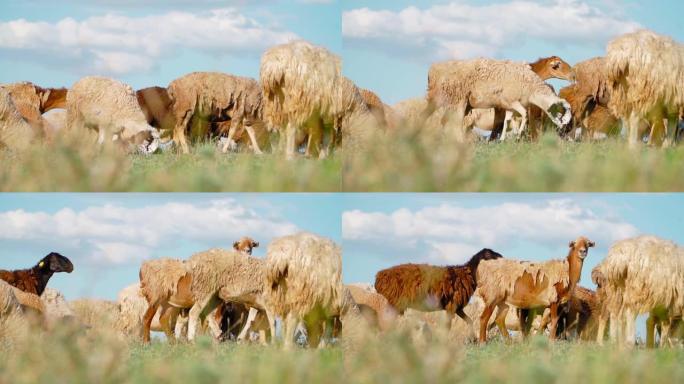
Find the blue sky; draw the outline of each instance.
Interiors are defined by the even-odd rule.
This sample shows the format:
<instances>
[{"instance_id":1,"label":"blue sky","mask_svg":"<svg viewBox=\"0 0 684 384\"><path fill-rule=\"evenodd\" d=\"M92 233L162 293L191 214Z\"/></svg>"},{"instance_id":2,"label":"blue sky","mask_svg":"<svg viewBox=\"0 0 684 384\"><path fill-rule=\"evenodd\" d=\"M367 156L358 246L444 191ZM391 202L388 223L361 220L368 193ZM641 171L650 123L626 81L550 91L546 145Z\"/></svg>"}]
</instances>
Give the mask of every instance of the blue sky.
<instances>
[{"instance_id":1,"label":"blue sky","mask_svg":"<svg viewBox=\"0 0 684 384\"><path fill-rule=\"evenodd\" d=\"M341 54L341 23L339 3L327 0L114 0L3 0L0 4L0 83L28 80L44 86L69 86L84 75L104 75L117 78L137 88L154 85L164 86L177 77L193 71L220 71L243 76L258 77L260 54L269 46L296 38L302 38Z\"/></svg>"},{"instance_id":2,"label":"blue sky","mask_svg":"<svg viewBox=\"0 0 684 384\"><path fill-rule=\"evenodd\" d=\"M387 102L392 104L405 99L424 95L430 62L453 58L468 58L482 56L528 61L552 55L558 55L571 64L593 57L603 55L608 41L615 36L637 28L644 27L671 36L680 42L684 42L684 30L681 26L681 16L684 12L684 2L677 0L636 1L632 0L478 0L459 1L451 0L414 2L402 0L347 0L342 3L343 11L344 72L361 87L373 89ZM565 83L561 81L550 81L557 89Z\"/></svg>"},{"instance_id":3,"label":"blue sky","mask_svg":"<svg viewBox=\"0 0 684 384\"><path fill-rule=\"evenodd\" d=\"M230 248L239 237L247 235L260 242L260 247L254 250L254 255L260 257L265 255L267 245L273 238L303 230L313 232L332 239L341 245L340 217L342 207L328 194L93 194L3 194L0 199L0 268L7 269L29 268L51 251L57 251L70 258L76 267L72 274L55 274L48 286L61 290L70 299L81 297L97 297L113 299L122 288L138 280L138 269L142 260L164 256L186 258L196 252L215 247Z\"/></svg>"}]
</instances>

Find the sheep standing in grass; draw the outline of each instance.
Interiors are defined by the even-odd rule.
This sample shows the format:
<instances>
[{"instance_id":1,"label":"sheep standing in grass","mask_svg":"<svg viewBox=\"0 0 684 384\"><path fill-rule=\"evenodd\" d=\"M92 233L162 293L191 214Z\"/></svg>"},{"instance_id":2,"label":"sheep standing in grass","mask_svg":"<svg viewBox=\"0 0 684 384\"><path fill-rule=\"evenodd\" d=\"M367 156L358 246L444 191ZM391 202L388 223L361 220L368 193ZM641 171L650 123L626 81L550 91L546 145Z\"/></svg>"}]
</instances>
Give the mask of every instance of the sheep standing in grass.
<instances>
[{"instance_id":1,"label":"sheep standing in grass","mask_svg":"<svg viewBox=\"0 0 684 384\"><path fill-rule=\"evenodd\" d=\"M260 86L254 79L215 72L194 72L172 81L168 87L168 93L172 103L173 118L175 122L173 137L184 153L190 153L186 137L186 132L190 133L191 137L203 138L207 136L210 122L225 121L230 120L230 125L227 132L219 132L227 134L228 138L227 143L230 143L240 127L246 129L251 141L254 152L258 154L262 153L259 147L253 126L260 123L261 119L262 97ZM223 152L227 151L228 147L224 145Z\"/></svg>"},{"instance_id":2,"label":"sheep standing in grass","mask_svg":"<svg viewBox=\"0 0 684 384\"><path fill-rule=\"evenodd\" d=\"M107 140L112 140L123 145L127 150L136 149L143 153L152 153L159 147L159 134L157 130L149 125L138 103L135 93L131 87L116 80L102 77L85 77L75 83L67 95L67 127L72 130L83 131L90 128L98 132L98 144L102 144Z\"/></svg>"},{"instance_id":3,"label":"sheep standing in grass","mask_svg":"<svg viewBox=\"0 0 684 384\"><path fill-rule=\"evenodd\" d=\"M501 118L495 121L502 120L505 111L517 112L522 118L521 128L525 126L527 118L527 106L534 105L544 111L558 127L562 128L570 121L571 113L569 104L564 100L559 98L547 84L538 77L526 63L485 59L474 59L476 60L450 61L432 64L428 76L428 108L425 115L430 116L436 109L447 112L447 122L453 118L456 125L455 133L457 137L462 136L470 126L465 126L465 117L472 108L494 108Z\"/></svg>"},{"instance_id":4,"label":"sheep standing in grass","mask_svg":"<svg viewBox=\"0 0 684 384\"><path fill-rule=\"evenodd\" d=\"M364 126L369 112L357 87L350 81L342 76L340 58L324 48L316 46L304 41L294 41L289 43L275 46L267 50L261 57L260 76L264 100L264 118L270 127L284 133L286 157L292 158L297 150L297 134L302 131L308 139L305 155L319 158L328 132L327 147L331 148L339 141L338 137L354 139L353 135L360 132L356 130L345 133L348 129ZM331 126L334 132L329 132Z\"/></svg>"},{"instance_id":5,"label":"sheep standing in grass","mask_svg":"<svg viewBox=\"0 0 684 384\"><path fill-rule=\"evenodd\" d=\"M560 315L560 306L571 297L579 281L584 260L588 254L588 249L596 244L585 237L581 237L569 243L569 252L566 260L553 260L537 263L507 259L502 259L483 261L480 265L477 272L477 293L484 300L485 308L480 318L480 334L479 339L481 343L486 342L488 323L494 309L499 308L495 321L503 336L510 338L505 325L505 320L509 305L522 309L533 310L531 317L521 316L520 320L522 330L526 336L529 332L529 323L534 317L534 310L550 309L550 338L555 340L558 322Z\"/></svg>"},{"instance_id":6,"label":"sheep standing in grass","mask_svg":"<svg viewBox=\"0 0 684 384\"><path fill-rule=\"evenodd\" d=\"M683 248L670 241L653 236L639 236L619 241L612 245L606 257L597 267L597 273L603 277L603 287L606 287L607 302L603 304L610 313L611 340L616 341L623 341L630 345L634 344L636 335L635 320L638 315L648 313L652 318L647 322L647 346L654 346L654 329L656 319L662 319L664 327L661 337L661 343L668 340L668 332L671 321L684 314L684 252Z\"/></svg>"},{"instance_id":7,"label":"sheep standing in grass","mask_svg":"<svg viewBox=\"0 0 684 384\"><path fill-rule=\"evenodd\" d=\"M462 318L472 330L472 321L463 310L470 300L477 287L477 275L478 267L482 261L497 259L503 257L498 253L486 248L476 253L465 265L440 267L423 264L403 264L379 271L376 275L375 286L376 290L385 297L392 306L401 314L408 308L424 311L446 310L449 316L449 327L454 314Z\"/></svg>"},{"instance_id":8,"label":"sheep standing in grass","mask_svg":"<svg viewBox=\"0 0 684 384\"><path fill-rule=\"evenodd\" d=\"M264 293L266 305L270 313L284 320L284 329L283 334L285 347L289 348L294 340L296 324L303 322L306 328L308 345L314 347L318 345L326 327L332 328L333 319L341 316L344 306L344 290L341 281L341 248L331 240L309 233L304 232L279 238L269 244L265 264L265 282Z\"/></svg>"},{"instance_id":9,"label":"sheep standing in grass","mask_svg":"<svg viewBox=\"0 0 684 384\"><path fill-rule=\"evenodd\" d=\"M17 83L3 85L2 88L6 89L10 94L13 101L19 112L34 129L34 135L37 137L51 138L52 132L46 124L42 114L53 109L66 107L67 88L43 88L29 82L19 82Z\"/></svg>"},{"instance_id":10,"label":"sheep standing in grass","mask_svg":"<svg viewBox=\"0 0 684 384\"><path fill-rule=\"evenodd\" d=\"M678 120L678 114L684 103L684 46L670 38L647 30L641 30L636 32L623 35L610 42L607 47L606 66L609 81L612 89L609 105L612 112L621 119L628 128L628 143L633 148L639 140L639 128L640 120L645 119L652 125L648 144L661 145L670 142L669 135L675 136Z\"/></svg>"},{"instance_id":11,"label":"sheep standing in grass","mask_svg":"<svg viewBox=\"0 0 684 384\"><path fill-rule=\"evenodd\" d=\"M31 126L22 116L13 101L8 91L0 86L0 150L4 147L12 149L22 149L27 147L33 139L33 131Z\"/></svg>"}]
</instances>

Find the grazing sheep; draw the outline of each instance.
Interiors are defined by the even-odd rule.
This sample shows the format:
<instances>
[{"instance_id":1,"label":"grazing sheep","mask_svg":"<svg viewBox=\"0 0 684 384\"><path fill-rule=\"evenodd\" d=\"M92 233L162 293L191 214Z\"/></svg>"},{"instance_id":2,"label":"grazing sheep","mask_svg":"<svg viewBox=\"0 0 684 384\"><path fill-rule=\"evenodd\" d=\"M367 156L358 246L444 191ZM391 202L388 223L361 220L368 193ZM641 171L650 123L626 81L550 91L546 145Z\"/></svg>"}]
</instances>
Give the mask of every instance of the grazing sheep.
<instances>
[{"instance_id":1,"label":"grazing sheep","mask_svg":"<svg viewBox=\"0 0 684 384\"><path fill-rule=\"evenodd\" d=\"M296 151L297 134L302 131L308 138L306 156L319 157L324 146L326 127L333 126L333 131L329 136L327 147L331 148L337 144L336 136L353 139L353 135L358 131L344 133L349 129L363 126L369 112L357 87L341 74L341 59L323 47L316 46L304 41L295 41L272 47L261 56L260 77L264 100L264 118L270 127L281 132L285 130L285 153L288 158L292 158Z\"/></svg>"},{"instance_id":2,"label":"grazing sheep","mask_svg":"<svg viewBox=\"0 0 684 384\"><path fill-rule=\"evenodd\" d=\"M193 303L191 296L190 289L192 282L192 277L186 266L184 261L178 259L160 258L143 262L139 272L140 290L148 305L143 318L143 342L148 343L150 339L150 332L152 323L158 310L160 310L159 322L162 329L170 340L174 338L173 332L175 321L178 315L179 309L192 307Z\"/></svg>"},{"instance_id":3,"label":"grazing sheep","mask_svg":"<svg viewBox=\"0 0 684 384\"><path fill-rule=\"evenodd\" d=\"M263 288L263 260L238 252L219 249L212 249L207 251L194 254L187 260L187 268L191 275L190 296L193 303L189 313L188 340L194 340L199 321L203 319L219 305L222 300L226 302L239 302L253 307L262 308L261 295ZM209 324L215 337L219 337L221 332L212 315L209 319Z\"/></svg>"},{"instance_id":4,"label":"grazing sheep","mask_svg":"<svg viewBox=\"0 0 684 384\"><path fill-rule=\"evenodd\" d=\"M606 65L611 92L609 105L612 112L621 119L628 128L628 144L633 148L638 142L639 120L644 119L649 120L651 131L648 144L665 145L670 141L669 135L675 136L680 108L684 105L684 46L670 38L647 30L640 30L616 38L609 43L607 48Z\"/></svg>"},{"instance_id":5,"label":"grazing sheep","mask_svg":"<svg viewBox=\"0 0 684 384\"><path fill-rule=\"evenodd\" d=\"M73 270L73 265L69 259L55 252L51 252L37 263L34 267L28 269L8 271L6 270L0 270L0 279L21 290L30 293L41 296L44 291L50 278L55 273L64 272L71 273Z\"/></svg>"},{"instance_id":6,"label":"grazing sheep","mask_svg":"<svg viewBox=\"0 0 684 384\"><path fill-rule=\"evenodd\" d=\"M158 129L161 134L172 132L175 125L172 110L172 101L166 88L155 86L136 90L136 97L148 124Z\"/></svg>"},{"instance_id":7,"label":"grazing sheep","mask_svg":"<svg viewBox=\"0 0 684 384\"><path fill-rule=\"evenodd\" d=\"M473 255L469 261L463 265L442 267L423 264L403 264L379 271L376 275L375 286L376 290L385 297L392 306L402 315L407 308L411 308L421 311L429 311L446 310L450 319L456 314L472 327L472 321L463 310L470 300L477 287L477 271L481 261L502 258L501 254L486 248Z\"/></svg>"},{"instance_id":8,"label":"grazing sheep","mask_svg":"<svg viewBox=\"0 0 684 384\"><path fill-rule=\"evenodd\" d=\"M527 107L533 105L542 109L558 127L562 128L569 122L571 115L570 106L565 100L561 99L534 73L529 65L525 63L487 59L474 59L476 60L450 61L432 64L428 76L428 108L425 115L430 116L436 109L445 110L452 114L456 124L456 134L460 135L472 126L465 126L465 117L472 108L494 108L496 112L495 121L503 121L505 111L517 112L522 118L521 128L525 126L527 119Z\"/></svg>"},{"instance_id":9,"label":"grazing sheep","mask_svg":"<svg viewBox=\"0 0 684 384\"><path fill-rule=\"evenodd\" d=\"M304 323L307 333L308 346L317 346L326 326L332 327L333 319L341 316L344 306L344 290L341 280L341 248L331 240L309 233L301 232L296 234L276 239L269 244L265 264L265 289L264 294L267 307L270 313L284 320L284 329L283 333L285 348L291 347L294 338L296 325L300 322Z\"/></svg>"},{"instance_id":10,"label":"grazing sheep","mask_svg":"<svg viewBox=\"0 0 684 384\"><path fill-rule=\"evenodd\" d=\"M99 144L103 144L107 140L112 140L121 144L129 150L135 148L146 154L153 153L159 147L159 132L148 124L136 98L135 93L131 87L113 79L92 76L83 78L76 82L67 94L67 127L72 130L83 131L87 128L97 131Z\"/></svg>"},{"instance_id":11,"label":"grazing sheep","mask_svg":"<svg viewBox=\"0 0 684 384\"><path fill-rule=\"evenodd\" d=\"M383 295L378 293L373 289L372 291L355 285L345 285L361 314L369 323L373 328L377 328L382 331L389 330L396 317L397 312Z\"/></svg>"},{"instance_id":12,"label":"grazing sheep","mask_svg":"<svg viewBox=\"0 0 684 384\"><path fill-rule=\"evenodd\" d=\"M230 120L230 125L227 133L229 143L240 127L244 127L249 134L255 153L261 153L252 125L258 124L261 119L262 98L260 86L254 79L215 72L194 72L172 81L168 87L168 94L172 101L172 108L175 125L173 136L174 142L179 144L184 154L189 152L186 136L186 131L193 137L204 138L207 134L209 122L224 121ZM228 149L224 145L223 152Z\"/></svg>"},{"instance_id":13,"label":"grazing sheep","mask_svg":"<svg viewBox=\"0 0 684 384\"><path fill-rule=\"evenodd\" d=\"M45 124L42 114L52 109L59 108L65 108L66 104L67 88L43 88L29 82L17 82L0 86L8 91L17 109L24 119L33 127L35 137L42 137L51 138L51 132Z\"/></svg>"},{"instance_id":14,"label":"grazing sheep","mask_svg":"<svg viewBox=\"0 0 684 384\"><path fill-rule=\"evenodd\" d=\"M560 311L560 305L570 298L580 278L583 262L588 254L588 249L596 244L585 237L580 237L569 243L569 254L565 260L551 260L539 263L506 259L489 260L481 262L477 272L477 293L484 300L485 308L480 319L480 343L486 342L488 321L494 309L499 308L495 321L503 337L510 338L505 326L505 320L509 305L519 308L535 310L546 308L550 308L550 338L555 340ZM521 327L526 336L529 332L529 322L534 318L534 310L531 319L524 315L520 317Z\"/></svg>"},{"instance_id":15,"label":"grazing sheep","mask_svg":"<svg viewBox=\"0 0 684 384\"><path fill-rule=\"evenodd\" d=\"M21 116L8 91L0 86L0 149L6 147L12 149L22 149L27 147L33 139L33 132L32 128L26 120Z\"/></svg>"},{"instance_id":16,"label":"grazing sheep","mask_svg":"<svg viewBox=\"0 0 684 384\"><path fill-rule=\"evenodd\" d=\"M672 242L653 236L640 236L619 241L612 245L606 257L597 267L597 272L603 276L607 298L606 309L610 312L611 340L616 341L623 341L630 345L634 344L636 335L635 324L636 317L640 314L650 313L652 318L647 325L647 345L651 348L654 344L653 330L655 318L664 319L667 327L674 318L682 315L684 307L684 249ZM662 341L668 339L667 329L663 328ZM618 335L624 329L624 335Z\"/></svg>"}]
</instances>

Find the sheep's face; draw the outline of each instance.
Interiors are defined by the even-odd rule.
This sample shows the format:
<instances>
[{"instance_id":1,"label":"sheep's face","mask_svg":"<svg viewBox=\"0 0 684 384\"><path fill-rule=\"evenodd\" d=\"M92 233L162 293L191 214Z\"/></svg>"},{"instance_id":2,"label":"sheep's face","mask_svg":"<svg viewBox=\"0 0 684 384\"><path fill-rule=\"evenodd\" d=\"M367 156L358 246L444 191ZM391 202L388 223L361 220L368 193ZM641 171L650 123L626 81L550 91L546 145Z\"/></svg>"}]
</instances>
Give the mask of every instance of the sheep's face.
<instances>
[{"instance_id":1,"label":"sheep's face","mask_svg":"<svg viewBox=\"0 0 684 384\"><path fill-rule=\"evenodd\" d=\"M252 255L253 248L259 247L259 243L248 237L244 237L241 239L233 243L233 247L236 251L244 253L248 255Z\"/></svg>"},{"instance_id":2,"label":"sheep's face","mask_svg":"<svg viewBox=\"0 0 684 384\"><path fill-rule=\"evenodd\" d=\"M547 68L550 75L555 78L566 80L571 82L575 80L575 73L571 66L560 58L556 56L554 56L548 59Z\"/></svg>"},{"instance_id":3,"label":"sheep's face","mask_svg":"<svg viewBox=\"0 0 684 384\"><path fill-rule=\"evenodd\" d=\"M118 133L113 136L113 141L120 141L123 146L130 152L138 152L144 154L149 154L153 153L159 148L160 138L159 132L154 128L146 124L135 123L123 124L118 130Z\"/></svg>"},{"instance_id":4,"label":"sheep's face","mask_svg":"<svg viewBox=\"0 0 684 384\"><path fill-rule=\"evenodd\" d=\"M569 247L575 250L580 258L580 259L584 260L588 254L588 249L595 246L594 242L585 237L579 237L578 239L569 243Z\"/></svg>"},{"instance_id":5,"label":"sheep's face","mask_svg":"<svg viewBox=\"0 0 684 384\"><path fill-rule=\"evenodd\" d=\"M38 267L41 269L52 272L64 272L71 273L73 270L73 265L69 259L56 252L52 252L45 257L38 263Z\"/></svg>"},{"instance_id":6,"label":"sheep's face","mask_svg":"<svg viewBox=\"0 0 684 384\"><path fill-rule=\"evenodd\" d=\"M571 108L568 102L562 99L559 100L559 101L551 105L551 106L546 112L560 131L567 125L568 125L572 117Z\"/></svg>"}]
</instances>

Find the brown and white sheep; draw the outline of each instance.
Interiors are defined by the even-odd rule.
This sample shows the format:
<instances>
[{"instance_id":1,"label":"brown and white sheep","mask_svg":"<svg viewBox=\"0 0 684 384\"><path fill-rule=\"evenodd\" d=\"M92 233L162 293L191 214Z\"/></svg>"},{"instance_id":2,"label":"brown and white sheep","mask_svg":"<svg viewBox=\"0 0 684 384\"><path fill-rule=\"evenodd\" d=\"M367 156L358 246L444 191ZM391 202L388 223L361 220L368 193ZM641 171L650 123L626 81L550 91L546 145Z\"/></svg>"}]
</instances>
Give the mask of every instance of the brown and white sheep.
<instances>
[{"instance_id":1,"label":"brown and white sheep","mask_svg":"<svg viewBox=\"0 0 684 384\"><path fill-rule=\"evenodd\" d=\"M98 135L98 143L102 144L110 140L120 144L127 150L137 150L143 153L153 153L159 147L159 132L153 127L147 124L147 120L138 103L135 92L130 86L113 79L102 77L91 76L82 78L74 84L67 94L67 129L81 131L88 129L94 129Z\"/></svg>"},{"instance_id":2,"label":"brown and white sheep","mask_svg":"<svg viewBox=\"0 0 684 384\"><path fill-rule=\"evenodd\" d=\"M66 107L67 88L42 88L30 82L19 82L0 86L9 92L12 99L19 112L33 128L35 137L51 138L52 132L46 124L42 114L53 109Z\"/></svg>"},{"instance_id":3,"label":"brown and white sheep","mask_svg":"<svg viewBox=\"0 0 684 384\"><path fill-rule=\"evenodd\" d=\"M647 326L647 343L651 348L654 344L653 329L655 317L665 320L666 326L669 326L670 321L684 314L684 253L684 249L673 242L653 236L639 236L619 241L612 245L606 257L595 269L603 276L607 297L607 309L610 313L611 339L633 345L636 337L635 322L637 315L648 313L654 318ZM661 341L666 341L668 337L665 328Z\"/></svg>"},{"instance_id":4,"label":"brown and white sheep","mask_svg":"<svg viewBox=\"0 0 684 384\"><path fill-rule=\"evenodd\" d=\"M272 315L280 317L284 322L284 344L287 349L292 345L297 324L302 321L306 328L308 345L314 347L318 345L326 327L332 328L333 319L341 317L344 306L344 290L341 280L341 248L331 240L311 233L301 232L296 234L277 238L269 244L265 264L265 280L264 295L267 308Z\"/></svg>"},{"instance_id":5,"label":"brown and white sheep","mask_svg":"<svg viewBox=\"0 0 684 384\"><path fill-rule=\"evenodd\" d=\"M677 130L678 114L684 103L684 46L669 37L657 34L648 30L641 30L617 37L607 45L606 67L611 88L610 109L628 128L628 143L633 148L639 140L639 121L645 118L651 125L649 143L657 145L666 144L671 140L668 136L674 136Z\"/></svg>"},{"instance_id":6,"label":"brown and white sheep","mask_svg":"<svg viewBox=\"0 0 684 384\"><path fill-rule=\"evenodd\" d=\"M191 137L203 138L207 136L210 122L225 121L231 120L228 132L220 132L227 134L229 143L239 128L244 127L249 134L255 153L261 153L252 125L260 124L261 120L262 96L260 87L256 80L245 77L240 77L218 72L193 72L172 81L168 87L168 94L172 101L173 118L175 122L173 137L174 141L182 149L183 153L190 153L186 137L188 131ZM223 151L228 149L224 146Z\"/></svg>"},{"instance_id":7,"label":"brown and white sheep","mask_svg":"<svg viewBox=\"0 0 684 384\"><path fill-rule=\"evenodd\" d=\"M424 311L431 311L446 310L450 320L455 313L460 317L472 328L472 321L463 310L470 300L477 287L477 275L478 267L482 261L502 258L501 254L486 248L473 255L467 263L457 266L435 266L424 264L403 264L379 271L376 275L375 284L376 290L385 297L392 306L401 314L408 308Z\"/></svg>"},{"instance_id":8,"label":"brown and white sheep","mask_svg":"<svg viewBox=\"0 0 684 384\"><path fill-rule=\"evenodd\" d=\"M539 263L507 259L502 259L483 261L480 265L477 272L477 294L484 300L485 308L480 319L480 342L486 342L488 323L494 309L499 308L495 321L500 331L506 338L510 337L505 326L505 319L509 305L522 309L536 310L550 308L550 338L555 340L557 326L560 315L560 306L569 300L579 281L584 260L588 254L588 249L596 244L585 237L580 237L569 243L570 250L565 260L551 260ZM525 335L529 332L529 318L521 317L521 326Z\"/></svg>"},{"instance_id":9,"label":"brown and white sheep","mask_svg":"<svg viewBox=\"0 0 684 384\"><path fill-rule=\"evenodd\" d=\"M552 89L534 73L529 65L525 63L487 59L477 59L473 60L454 60L432 64L428 76L428 108L425 115L430 116L436 109L447 112L447 122L453 117L456 128L455 134L461 137L471 126L465 126L465 117L472 108L495 108L497 116L494 121L502 121L506 111L517 112L522 118L521 126L525 126L527 118L527 107L533 105L544 111L558 127L563 127L569 122L571 115L569 104L554 93Z\"/></svg>"}]
</instances>

